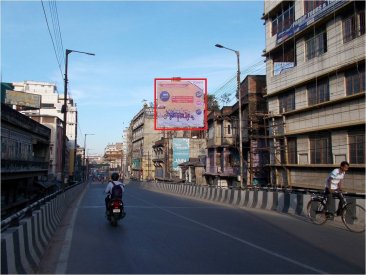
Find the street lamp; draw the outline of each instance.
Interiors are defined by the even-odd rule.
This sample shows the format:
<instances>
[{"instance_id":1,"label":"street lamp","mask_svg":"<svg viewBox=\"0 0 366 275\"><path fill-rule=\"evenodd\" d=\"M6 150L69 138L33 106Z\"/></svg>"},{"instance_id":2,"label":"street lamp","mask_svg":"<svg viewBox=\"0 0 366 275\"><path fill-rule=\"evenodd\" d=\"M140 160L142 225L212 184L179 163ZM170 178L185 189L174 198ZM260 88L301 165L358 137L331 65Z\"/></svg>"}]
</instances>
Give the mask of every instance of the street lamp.
<instances>
[{"instance_id":1,"label":"street lamp","mask_svg":"<svg viewBox=\"0 0 366 275\"><path fill-rule=\"evenodd\" d=\"M243 185L243 162L242 133L242 106L241 101L240 84L240 57L239 59L240 54L239 51L228 48L223 46L219 44L214 45L219 48L222 48L235 52L235 53L237 57L237 89L239 100L239 141L240 145L239 146L240 172L240 186L242 189Z\"/></svg>"},{"instance_id":2,"label":"street lamp","mask_svg":"<svg viewBox=\"0 0 366 275\"><path fill-rule=\"evenodd\" d=\"M63 147L62 154L62 170L61 168L62 174L62 183L66 185L66 168L65 170L66 164L66 128L67 122L66 124L67 114L67 93L68 73L68 55L73 52L75 52L94 56L96 54L66 49L65 73L64 84L64 103L62 107L61 112L64 114L63 119L63 138L62 149Z\"/></svg>"},{"instance_id":3,"label":"street lamp","mask_svg":"<svg viewBox=\"0 0 366 275\"><path fill-rule=\"evenodd\" d=\"M88 135L96 135L91 133L86 133L84 136L84 150L83 154L84 152L83 157L83 166L85 166L83 172L84 170L83 176L84 182L86 179L86 172L85 174L86 170L85 172L86 168L86 154L85 156L86 148L86 139Z\"/></svg>"}]
</instances>

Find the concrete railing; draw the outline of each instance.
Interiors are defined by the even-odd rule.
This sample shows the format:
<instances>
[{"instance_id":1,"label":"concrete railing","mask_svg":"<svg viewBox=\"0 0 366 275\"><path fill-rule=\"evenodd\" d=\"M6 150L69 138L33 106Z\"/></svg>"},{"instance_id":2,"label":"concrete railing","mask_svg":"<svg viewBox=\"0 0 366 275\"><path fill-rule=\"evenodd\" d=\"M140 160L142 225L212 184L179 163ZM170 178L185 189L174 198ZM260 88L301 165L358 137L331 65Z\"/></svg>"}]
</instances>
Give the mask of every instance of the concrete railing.
<instances>
[{"instance_id":1,"label":"concrete railing","mask_svg":"<svg viewBox=\"0 0 366 275\"><path fill-rule=\"evenodd\" d=\"M144 188L156 191L175 194L196 199L212 201L242 208L244 207L261 209L302 216L306 215L306 207L311 197L311 193L293 192L282 190L267 190L249 189L245 190L227 189L205 186L182 184L176 184L156 182L142 182L140 183ZM355 202L365 207L365 196L346 196L347 202ZM333 201L332 209L335 209L338 199Z\"/></svg>"},{"instance_id":2,"label":"concrete railing","mask_svg":"<svg viewBox=\"0 0 366 275\"><path fill-rule=\"evenodd\" d=\"M67 209L74 200L81 194L83 189L86 185L83 183L74 186L68 189L40 205L38 209L32 211L30 215L20 220L17 226L8 227L1 235L1 274L24 274L35 273L40 263L42 257L49 242L60 223Z\"/></svg>"}]
</instances>

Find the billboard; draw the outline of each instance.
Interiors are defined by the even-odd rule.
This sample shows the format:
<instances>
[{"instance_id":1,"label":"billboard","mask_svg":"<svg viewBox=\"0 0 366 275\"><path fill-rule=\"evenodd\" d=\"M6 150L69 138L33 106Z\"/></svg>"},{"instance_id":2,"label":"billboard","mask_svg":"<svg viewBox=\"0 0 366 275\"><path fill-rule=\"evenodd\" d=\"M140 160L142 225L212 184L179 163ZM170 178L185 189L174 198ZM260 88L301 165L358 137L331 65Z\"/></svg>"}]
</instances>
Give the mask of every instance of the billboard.
<instances>
[{"instance_id":1,"label":"billboard","mask_svg":"<svg viewBox=\"0 0 366 275\"><path fill-rule=\"evenodd\" d=\"M189 154L190 156L189 147L189 139L187 138L173 138L173 170L178 170L178 166L179 164L184 162L189 161Z\"/></svg>"},{"instance_id":2,"label":"billboard","mask_svg":"<svg viewBox=\"0 0 366 275\"><path fill-rule=\"evenodd\" d=\"M5 104L14 105L39 109L40 109L41 103L41 95L33 94L22 92L16 91L6 90L5 99Z\"/></svg>"},{"instance_id":3,"label":"billboard","mask_svg":"<svg viewBox=\"0 0 366 275\"><path fill-rule=\"evenodd\" d=\"M207 79L203 78L155 78L154 103L154 130L207 130Z\"/></svg>"}]
</instances>

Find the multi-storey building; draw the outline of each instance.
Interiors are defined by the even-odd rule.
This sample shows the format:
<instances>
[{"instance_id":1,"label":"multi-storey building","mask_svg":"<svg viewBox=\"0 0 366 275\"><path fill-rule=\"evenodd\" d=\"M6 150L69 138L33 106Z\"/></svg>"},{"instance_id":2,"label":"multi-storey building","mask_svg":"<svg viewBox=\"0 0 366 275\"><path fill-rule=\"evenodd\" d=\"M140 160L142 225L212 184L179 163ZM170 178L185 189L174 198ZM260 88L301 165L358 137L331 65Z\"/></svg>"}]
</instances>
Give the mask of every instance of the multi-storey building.
<instances>
[{"instance_id":1,"label":"multi-storey building","mask_svg":"<svg viewBox=\"0 0 366 275\"><path fill-rule=\"evenodd\" d=\"M50 146L49 150L50 152L48 174L48 178L51 180L55 180L61 181L62 165L62 152L63 130L62 120L55 116L43 115L29 115L29 117L41 124L46 126L51 129Z\"/></svg>"},{"instance_id":2,"label":"multi-storey building","mask_svg":"<svg viewBox=\"0 0 366 275\"><path fill-rule=\"evenodd\" d=\"M108 144L105 149L104 152L104 159L108 161L110 165L110 169L118 172L121 173L122 169L122 163L123 147L123 143L118 143L118 142L114 144Z\"/></svg>"},{"instance_id":3,"label":"multi-storey building","mask_svg":"<svg viewBox=\"0 0 366 275\"><path fill-rule=\"evenodd\" d=\"M131 177L143 180L153 179L155 172L155 168L152 161L153 156L152 153L152 147L155 141L162 137L163 134L162 131L158 131L154 130L154 108L144 105L144 107L135 115L130 124L131 134L131 139L132 141L130 145L132 153L131 162L131 170L130 168Z\"/></svg>"},{"instance_id":4,"label":"multi-storey building","mask_svg":"<svg viewBox=\"0 0 366 275\"><path fill-rule=\"evenodd\" d=\"M351 168L346 176L344 190L352 192L365 192L365 1L310 1L296 0L294 1L265 1L263 18L265 22L266 36L266 47L264 53L266 59L267 91L271 144L271 182L275 185L323 189L326 175L342 161L349 161Z\"/></svg>"},{"instance_id":5,"label":"multi-storey building","mask_svg":"<svg viewBox=\"0 0 366 275\"><path fill-rule=\"evenodd\" d=\"M4 104L1 104L1 214L2 218L15 211L23 208L28 205L36 199L42 194L40 186L35 183L43 183L43 178L47 179L49 155L49 147L51 130L47 127L42 125Z\"/></svg>"},{"instance_id":6,"label":"multi-storey building","mask_svg":"<svg viewBox=\"0 0 366 275\"><path fill-rule=\"evenodd\" d=\"M15 92L18 91L33 94L41 95L41 104L40 109L36 110L32 110L20 111L26 115L41 115L56 116L63 121L64 117L63 118L62 108L64 101L64 95L59 95L57 89L56 84L47 82L25 81L23 82L17 82L13 83ZM66 135L68 139L67 144L70 151L69 163L70 164L66 166L71 168L69 170L70 175L74 173L74 158L76 154L77 142L77 109L76 105L71 97L67 97L67 112Z\"/></svg>"},{"instance_id":7,"label":"multi-storey building","mask_svg":"<svg viewBox=\"0 0 366 275\"><path fill-rule=\"evenodd\" d=\"M235 119L232 115L233 108L230 106L224 106L220 111L212 111L208 116L208 127L207 148L206 169L205 176L206 180L209 185L230 186L236 185L237 178L240 173L239 156L239 142L235 144L235 136L233 132L233 124Z\"/></svg>"},{"instance_id":8,"label":"multi-storey building","mask_svg":"<svg viewBox=\"0 0 366 275\"><path fill-rule=\"evenodd\" d=\"M266 166L269 162L268 148L266 141L264 119L267 112L266 102L264 97L266 82L264 75L248 75L242 82L240 87L242 118L243 163L243 181L245 185L267 184L267 175ZM211 112L208 118L208 142L207 146L208 150L207 165L205 175L209 184L223 186L234 186L238 184L238 177L240 173L239 145L240 145L238 116L239 118L239 104L238 102L232 106L225 106L219 111Z\"/></svg>"},{"instance_id":9,"label":"multi-storey building","mask_svg":"<svg viewBox=\"0 0 366 275\"><path fill-rule=\"evenodd\" d=\"M152 159L155 170L154 178L160 180L180 180L184 179L188 182L194 182L202 185L205 181L201 179L197 179L198 175L202 178L202 173L196 173L195 167L205 166L197 160L200 159L204 159L206 152L206 146L205 131L189 130L185 131L181 130L176 131L166 131L161 139L156 141L152 147L153 151L153 157ZM190 160L194 159L195 161L188 163ZM186 165L179 165L186 162Z\"/></svg>"}]
</instances>

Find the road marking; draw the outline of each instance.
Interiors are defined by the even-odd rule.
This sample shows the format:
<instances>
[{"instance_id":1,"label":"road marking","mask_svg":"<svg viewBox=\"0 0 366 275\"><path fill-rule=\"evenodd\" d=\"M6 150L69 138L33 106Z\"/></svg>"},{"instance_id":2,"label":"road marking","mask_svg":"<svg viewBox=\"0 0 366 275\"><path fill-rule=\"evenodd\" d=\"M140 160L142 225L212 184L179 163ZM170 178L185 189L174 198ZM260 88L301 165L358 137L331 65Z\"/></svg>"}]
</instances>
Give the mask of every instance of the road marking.
<instances>
[{"instance_id":1,"label":"road marking","mask_svg":"<svg viewBox=\"0 0 366 275\"><path fill-rule=\"evenodd\" d=\"M197 207L193 207L175 206L161 206L161 207L169 209L216 209L226 209L223 207L215 207L209 206ZM134 208L149 209L160 208L155 206L137 205L124 205L124 208ZM88 209L105 208L105 205L90 205L88 206L82 206L78 208L80 209Z\"/></svg>"},{"instance_id":2,"label":"road marking","mask_svg":"<svg viewBox=\"0 0 366 275\"><path fill-rule=\"evenodd\" d=\"M234 240L235 240L252 247L266 253L276 257L293 264L320 274L327 274L327 272L320 270L292 259L258 245L257 245L253 243L237 237L223 231L200 222L189 218L166 209L147 201L137 197L133 196L136 199L140 200L147 204L154 206L154 207L170 214L188 221L208 229L222 235Z\"/></svg>"},{"instance_id":3,"label":"road marking","mask_svg":"<svg viewBox=\"0 0 366 275\"><path fill-rule=\"evenodd\" d=\"M57 264L55 274L66 274L66 272L70 251L72 240L74 226L79 206L86 191L89 187L89 185L87 185L84 189L78 200L71 219L69 224L70 224L65 235L64 244L62 247Z\"/></svg>"}]
</instances>

